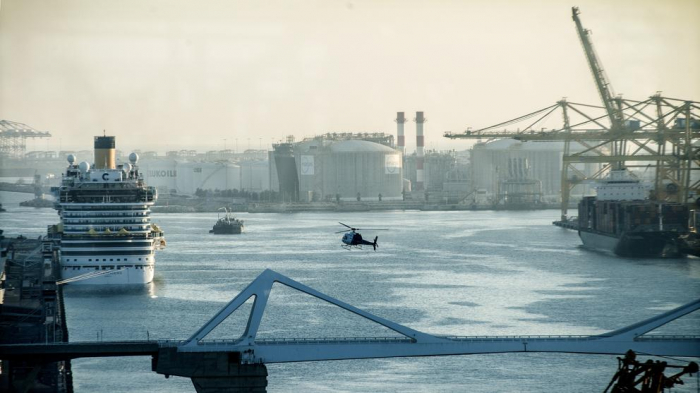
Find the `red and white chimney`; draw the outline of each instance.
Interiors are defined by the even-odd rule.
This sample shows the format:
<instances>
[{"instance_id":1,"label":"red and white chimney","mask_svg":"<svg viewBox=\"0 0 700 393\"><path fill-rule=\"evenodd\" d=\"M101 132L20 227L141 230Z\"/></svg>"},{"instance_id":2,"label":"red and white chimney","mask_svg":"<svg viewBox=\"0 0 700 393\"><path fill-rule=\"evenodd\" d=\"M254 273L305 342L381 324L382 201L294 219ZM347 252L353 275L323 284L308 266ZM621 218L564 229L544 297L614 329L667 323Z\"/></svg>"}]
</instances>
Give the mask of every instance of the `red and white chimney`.
<instances>
[{"instance_id":1,"label":"red and white chimney","mask_svg":"<svg viewBox=\"0 0 700 393\"><path fill-rule=\"evenodd\" d=\"M397 124L397 148L403 155L405 152L405 144L404 127L405 119L404 112L397 112L397 116L396 120Z\"/></svg>"},{"instance_id":2,"label":"red and white chimney","mask_svg":"<svg viewBox=\"0 0 700 393\"><path fill-rule=\"evenodd\" d=\"M423 125L425 121L424 115L422 111L419 112L416 112L416 120L415 118L416 126L416 185L415 190L424 190L424 140Z\"/></svg>"}]
</instances>

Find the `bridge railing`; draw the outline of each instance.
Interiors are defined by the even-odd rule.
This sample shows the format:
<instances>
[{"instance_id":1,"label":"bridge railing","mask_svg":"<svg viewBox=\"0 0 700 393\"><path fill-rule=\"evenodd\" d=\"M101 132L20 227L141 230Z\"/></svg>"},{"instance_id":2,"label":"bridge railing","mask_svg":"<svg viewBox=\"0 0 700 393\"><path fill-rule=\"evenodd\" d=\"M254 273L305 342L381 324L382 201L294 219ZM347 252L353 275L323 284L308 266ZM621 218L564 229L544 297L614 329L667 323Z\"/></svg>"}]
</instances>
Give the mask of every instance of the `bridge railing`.
<instances>
[{"instance_id":1,"label":"bridge railing","mask_svg":"<svg viewBox=\"0 0 700 393\"><path fill-rule=\"evenodd\" d=\"M266 339L256 339L254 343L263 345L268 344L311 344L324 343L322 344L331 343L384 343L388 342L393 343L410 343L415 341L405 337L346 337L348 338L340 337L325 337L323 338L286 338L278 339L274 338Z\"/></svg>"},{"instance_id":2,"label":"bridge railing","mask_svg":"<svg viewBox=\"0 0 700 393\"><path fill-rule=\"evenodd\" d=\"M700 340L700 335L662 335L650 334L648 335L643 335L636 337L636 340L648 341L661 340Z\"/></svg>"},{"instance_id":3,"label":"bridge railing","mask_svg":"<svg viewBox=\"0 0 700 393\"><path fill-rule=\"evenodd\" d=\"M254 344L263 345L286 345L309 344L339 344L362 343L411 343L415 341L405 337L317 337L315 338L257 338ZM559 341L563 340L588 341L600 339L600 337L593 335L525 335L521 336L511 335L504 336L436 336L436 337L454 341L469 341L480 342L491 341L495 342L528 340L535 341ZM637 337L637 340L651 341L656 340L700 340L700 336L696 335L646 335ZM212 339L199 341L198 345L207 346L238 345L242 339ZM184 340L156 340L161 347L176 347L184 343Z\"/></svg>"},{"instance_id":4,"label":"bridge railing","mask_svg":"<svg viewBox=\"0 0 700 393\"><path fill-rule=\"evenodd\" d=\"M599 339L594 335L516 335L507 335L503 336L438 336L436 337L457 341L520 341L524 339L529 340L568 340L585 341Z\"/></svg>"}]
</instances>

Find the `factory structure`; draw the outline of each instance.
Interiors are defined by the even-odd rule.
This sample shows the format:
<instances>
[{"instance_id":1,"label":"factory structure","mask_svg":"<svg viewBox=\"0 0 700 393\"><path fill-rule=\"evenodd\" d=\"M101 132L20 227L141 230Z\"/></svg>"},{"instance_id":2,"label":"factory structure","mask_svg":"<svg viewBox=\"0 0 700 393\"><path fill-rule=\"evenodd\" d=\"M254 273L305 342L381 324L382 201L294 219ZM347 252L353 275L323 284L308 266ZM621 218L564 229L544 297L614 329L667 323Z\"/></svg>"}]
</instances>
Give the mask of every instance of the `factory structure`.
<instances>
[{"instance_id":1,"label":"factory structure","mask_svg":"<svg viewBox=\"0 0 700 393\"><path fill-rule=\"evenodd\" d=\"M417 111L413 120L415 127L416 149L412 154L406 151L407 118L404 112L398 112L395 120L397 125L396 146L393 136L382 133L330 133L297 141L291 136L283 143L275 144L269 155L269 174L271 189L279 192L281 201L289 202L340 201L378 201L407 200L429 204L460 204L514 208L533 208L550 206L560 201L563 144L557 142L527 143L509 139L476 143L472 149L463 152L425 150L425 112ZM600 164L579 164L579 172L590 174L600 169ZM591 192L590 188L580 187L581 196Z\"/></svg>"},{"instance_id":2,"label":"factory structure","mask_svg":"<svg viewBox=\"0 0 700 393\"><path fill-rule=\"evenodd\" d=\"M471 151L473 183L475 188L486 192L488 196L498 203L509 204L534 204L543 202L558 203L561 186L561 174L563 151L563 144L558 142L522 142L511 139L502 139L484 143L477 143ZM593 166L589 164L589 168L582 169L591 173Z\"/></svg>"},{"instance_id":3,"label":"factory structure","mask_svg":"<svg viewBox=\"0 0 700 393\"><path fill-rule=\"evenodd\" d=\"M416 151L411 154L405 153L403 163L405 182L404 192L412 199L420 199L430 204L436 203L477 205L483 207L492 206L510 208L537 208L560 202L561 176L564 146L562 142L531 142L525 143L512 139L491 140L484 142L479 141L468 151L438 151L424 150L425 139L424 132L425 117L423 112L416 112ZM397 117L398 150L405 152L405 117L403 112L398 112ZM596 163L576 165L578 172L589 175L600 170L602 164ZM575 197L590 195L593 191L589 185L577 188L578 193Z\"/></svg>"}]
</instances>

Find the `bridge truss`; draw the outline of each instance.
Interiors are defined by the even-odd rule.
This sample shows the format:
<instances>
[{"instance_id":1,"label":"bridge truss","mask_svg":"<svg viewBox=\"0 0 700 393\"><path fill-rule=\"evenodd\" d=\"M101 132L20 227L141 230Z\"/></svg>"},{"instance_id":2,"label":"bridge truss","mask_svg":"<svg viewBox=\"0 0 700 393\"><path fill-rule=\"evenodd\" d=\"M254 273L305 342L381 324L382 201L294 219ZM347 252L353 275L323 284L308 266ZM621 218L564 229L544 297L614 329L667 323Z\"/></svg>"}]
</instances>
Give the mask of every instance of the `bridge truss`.
<instances>
[{"instance_id":1,"label":"bridge truss","mask_svg":"<svg viewBox=\"0 0 700 393\"><path fill-rule=\"evenodd\" d=\"M700 299L686 305L624 328L599 335L585 336L438 336L421 332L374 315L331 297L271 270L266 270L186 341L173 343L178 352L213 352L240 353L242 364L276 363L289 362L400 357L457 355L520 352L553 352L591 354L624 354L629 350L662 356L679 356L700 357L700 336L663 336L646 334L663 325L684 315L700 309ZM402 337L310 339L256 339L257 334L272 287L276 282L334 305L399 333ZM233 340L205 340L208 334L252 297L254 301L245 330L241 337Z\"/></svg>"},{"instance_id":2,"label":"bridge truss","mask_svg":"<svg viewBox=\"0 0 700 393\"><path fill-rule=\"evenodd\" d=\"M0 120L0 156L3 156L13 158L23 158L26 152L26 140L29 138L44 138L51 137L51 133L39 131L25 124L6 120Z\"/></svg>"},{"instance_id":3,"label":"bridge truss","mask_svg":"<svg viewBox=\"0 0 700 393\"><path fill-rule=\"evenodd\" d=\"M602 177L614 166L623 166L629 168L644 168L644 172L653 169L655 181L655 199L684 203L700 196L700 177L691 175L700 169L700 103L666 97L657 94L643 101L630 100L619 97L613 98L622 120L622 126L612 126L604 107L568 102L565 98L553 105L507 121L473 131L469 130L459 133L445 132L444 137L452 139L464 139L489 140L507 138L528 142L557 141L564 143L561 178L561 200L562 220L566 220L567 210L572 189L579 184L592 182ZM559 126L552 128L537 128L559 111L562 120ZM581 168L581 164L596 163L601 165L593 174L587 174ZM525 124L524 128L514 128L520 124Z\"/></svg>"}]
</instances>

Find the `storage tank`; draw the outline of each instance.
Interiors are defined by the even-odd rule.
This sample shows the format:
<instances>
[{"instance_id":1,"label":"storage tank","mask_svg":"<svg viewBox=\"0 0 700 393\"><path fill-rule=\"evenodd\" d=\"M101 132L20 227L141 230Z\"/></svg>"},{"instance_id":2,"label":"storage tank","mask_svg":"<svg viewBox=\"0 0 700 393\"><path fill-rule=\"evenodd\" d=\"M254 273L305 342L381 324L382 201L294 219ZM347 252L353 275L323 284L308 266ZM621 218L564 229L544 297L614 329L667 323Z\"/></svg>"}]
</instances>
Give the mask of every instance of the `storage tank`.
<instances>
[{"instance_id":1,"label":"storage tank","mask_svg":"<svg viewBox=\"0 0 700 393\"><path fill-rule=\"evenodd\" d=\"M140 169L144 176L144 181L150 186L158 188L156 189L169 191L173 189L177 189L178 164L175 160L165 159L145 160L143 159L139 161Z\"/></svg>"},{"instance_id":2,"label":"storage tank","mask_svg":"<svg viewBox=\"0 0 700 393\"><path fill-rule=\"evenodd\" d=\"M475 188L486 189L489 194L494 196L499 194L499 184L513 177L520 169L515 163L529 162L529 177L541 181L543 194L553 200L559 198L561 183L562 157L563 148L561 143L553 142L530 142L524 143L510 139L502 139L491 142L477 144L472 151L472 176Z\"/></svg>"},{"instance_id":3,"label":"storage tank","mask_svg":"<svg viewBox=\"0 0 700 393\"><path fill-rule=\"evenodd\" d=\"M300 200L308 202L316 200L331 199L335 199L335 190L331 193L324 185L324 177L325 169L324 164L329 158L330 151L328 147L333 142L320 138L301 141L295 144L296 161L300 194Z\"/></svg>"},{"instance_id":4,"label":"storage tank","mask_svg":"<svg viewBox=\"0 0 700 393\"><path fill-rule=\"evenodd\" d=\"M241 185L240 166L225 162L203 162L201 163L190 163L182 164L181 174L177 185L178 192L186 194L194 194L197 189L210 190L224 190L241 189Z\"/></svg>"},{"instance_id":5,"label":"storage tank","mask_svg":"<svg viewBox=\"0 0 700 393\"><path fill-rule=\"evenodd\" d=\"M378 200L381 193L381 200L402 200L403 178L403 173L401 153L387 146L372 142L360 140L345 140L331 143L328 149L328 155L322 161L323 191L324 195L334 195L339 194L341 200L356 200L359 194L362 200Z\"/></svg>"},{"instance_id":6,"label":"storage tank","mask_svg":"<svg viewBox=\"0 0 700 393\"><path fill-rule=\"evenodd\" d=\"M269 161L249 160L247 161L240 161L238 164L240 168L240 173L241 189L249 191L258 192L270 189L269 166Z\"/></svg>"}]
</instances>

